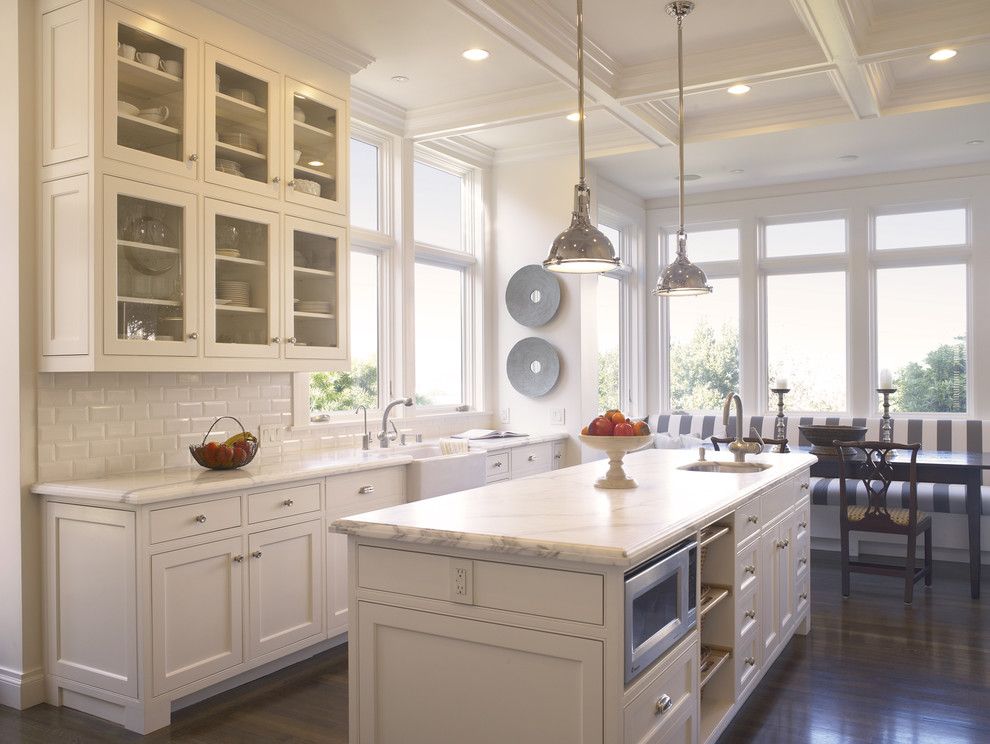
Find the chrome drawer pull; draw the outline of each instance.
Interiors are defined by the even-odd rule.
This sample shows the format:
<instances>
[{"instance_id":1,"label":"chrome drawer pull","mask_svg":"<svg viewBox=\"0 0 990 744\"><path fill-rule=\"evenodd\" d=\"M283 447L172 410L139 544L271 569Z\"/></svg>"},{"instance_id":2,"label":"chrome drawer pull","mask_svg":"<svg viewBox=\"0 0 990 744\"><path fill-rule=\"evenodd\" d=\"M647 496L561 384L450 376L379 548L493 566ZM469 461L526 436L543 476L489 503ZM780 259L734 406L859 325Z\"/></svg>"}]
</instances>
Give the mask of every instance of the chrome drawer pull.
<instances>
[{"instance_id":1,"label":"chrome drawer pull","mask_svg":"<svg viewBox=\"0 0 990 744\"><path fill-rule=\"evenodd\" d=\"M751 656L745 658L744 663L748 666L754 666L756 662L755 658Z\"/></svg>"},{"instance_id":2,"label":"chrome drawer pull","mask_svg":"<svg viewBox=\"0 0 990 744\"><path fill-rule=\"evenodd\" d=\"M755 575L756 568L755 565L748 565L744 567L744 572L749 573L753 575Z\"/></svg>"},{"instance_id":3,"label":"chrome drawer pull","mask_svg":"<svg viewBox=\"0 0 990 744\"><path fill-rule=\"evenodd\" d=\"M557 460L561 459L561 455L560 453L556 453L555 455L554 453L554 459Z\"/></svg>"},{"instance_id":4,"label":"chrome drawer pull","mask_svg":"<svg viewBox=\"0 0 990 744\"><path fill-rule=\"evenodd\" d=\"M808 523L806 521L804 522L799 523L799 528L804 529L805 529L808 527Z\"/></svg>"},{"instance_id":5,"label":"chrome drawer pull","mask_svg":"<svg viewBox=\"0 0 990 744\"><path fill-rule=\"evenodd\" d=\"M672 698L667 694L663 694L657 699L655 707L655 714L661 715L669 711L673 704Z\"/></svg>"},{"instance_id":6,"label":"chrome drawer pull","mask_svg":"<svg viewBox=\"0 0 990 744\"><path fill-rule=\"evenodd\" d=\"M262 551L258 550L251 553L252 558L260 559L262 556Z\"/></svg>"},{"instance_id":7,"label":"chrome drawer pull","mask_svg":"<svg viewBox=\"0 0 990 744\"><path fill-rule=\"evenodd\" d=\"M803 565L805 565L808 563L808 559L807 557L803 557L799 559L799 563Z\"/></svg>"},{"instance_id":8,"label":"chrome drawer pull","mask_svg":"<svg viewBox=\"0 0 990 744\"><path fill-rule=\"evenodd\" d=\"M529 455L528 460L530 462L535 462L537 458L536 457L535 455Z\"/></svg>"},{"instance_id":9,"label":"chrome drawer pull","mask_svg":"<svg viewBox=\"0 0 990 744\"><path fill-rule=\"evenodd\" d=\"M502 466L502 461L496 461L493 463L493 467L498 468Z\"/></svg>"},{"instance_id":10,"label":"chrome drawer pull","mask_svg":"<svg viewBox=\"0 0 990 744\"><path fill-rule=\"evenodd\" d=\"M235 555L237 556L233 556L233 561L237 563L241 563L244 559L244 555Z\"/></svg>"},{"instance_id":11,"label":"chrome drawer pull","mask_svg":"<svg viewBox=\"0 0 990 744\"><path fill-rule=\"evenodd\" d=\"M747 518L747 522L755 524L758 522L758 516L756 515L751 515Z\"/></svg>"},{"instance_id":12,"label":"chrome drawer pull","mask_svg":"<svg viewBox=\"0 0 990 744\"><path fill-rule=\"evenodd\" d=\"M195 516L195 521L201 524L206 523L207 519L206 515L202 514Z\"/></svg>"},{"instance_id":13,"label":"chrome drawer pull","mask_svg":"<svg viewBox=\"0 0 990 744\"><path fill-rule=\"evenodd\" d=\"M375 485L366 485L359 488L358 493L363 495L370 494L375 492Z\"/></svg>"},{"instance_id":14,"label":"chrome drawer pull","mask_svg":"<svg viewBox=\"0 0 990 744\"><path fill-rule=\"evenodd\" d=\"M754 610L747 610L745 613L745 617L749 619L755 619L756 615L756 611Z\"/></svg>"},{"instance_id":15,"label":"chrome drawer pull","mask_svg":"<svg viewBox=\"0 0 990 744\"><path fill-rule=\"evenodd\" d=\"M809 488L809 483L805 482L804 482L800 484L800 489L803 490L808 490Z\"/></svg>"},{"instance_id":16,"label":"chrome drawer pull","mask_svg":"<svg viewBox=\"0 0 990 744\"><path fill-rule=\"evenodd\" d=\"M801 600L807 600L808 598L808 593L806 592L804 592L799 595L799 596Z\"/></svg>"},{"instance_id":17,"label":"chrome drawer pull","mask_svg":"<svg viewBox=\"0 0 990 744\"><path fill-rule=\"evenodd\" d=\"M286 500L282 501L282 505L286 507L290 507L294 504L294 500L292 499L284 499Z\"/></svg>"}]
</instances>

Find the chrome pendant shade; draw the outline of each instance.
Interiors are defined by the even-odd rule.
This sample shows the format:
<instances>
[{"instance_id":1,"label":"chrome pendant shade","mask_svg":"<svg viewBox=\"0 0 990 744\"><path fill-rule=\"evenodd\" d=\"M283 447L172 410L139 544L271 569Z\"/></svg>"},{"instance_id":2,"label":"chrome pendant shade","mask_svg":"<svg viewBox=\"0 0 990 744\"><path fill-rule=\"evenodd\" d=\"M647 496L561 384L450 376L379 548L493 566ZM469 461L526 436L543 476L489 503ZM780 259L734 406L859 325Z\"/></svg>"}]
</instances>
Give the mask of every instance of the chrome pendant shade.
<instances>
[{"instance_id":1,"label":"chrome pendant shade","mask_svg":"<svg viewBox=\"0 0 990 744\"><path fill-rule=\"evenodd\" d=\"M578 54L577 58L579 85L578 117L580 173L579 183L575 186L574 205L570 226L559 234L552 244L548 257L542 263L547 270L563 273L604 273L620 267L622 262L616 255L615 250L608 238L592 224L590 217L590 189L587 185L585 175L585 126L584 93L583 0L577 0L577 40Z\"/></svg>"},{"instance_id":2,"label":"chrome pendant shade","mask_svg":"<svg viewBox=\"0 0 990 744\"><path fill-rule=\"evenodd\" d=\"M711 293L712 289L703 270L687 258L687 238L685 230L684 169L684 98L682 32L683 18L695 8L693 0L674 0L665 6L666 12L677 20L678 89L679 217L679 229L677 235L677 249L676 256L661 272L652 294L660 297L697 295Z\"/></svg>"}]
</instances>

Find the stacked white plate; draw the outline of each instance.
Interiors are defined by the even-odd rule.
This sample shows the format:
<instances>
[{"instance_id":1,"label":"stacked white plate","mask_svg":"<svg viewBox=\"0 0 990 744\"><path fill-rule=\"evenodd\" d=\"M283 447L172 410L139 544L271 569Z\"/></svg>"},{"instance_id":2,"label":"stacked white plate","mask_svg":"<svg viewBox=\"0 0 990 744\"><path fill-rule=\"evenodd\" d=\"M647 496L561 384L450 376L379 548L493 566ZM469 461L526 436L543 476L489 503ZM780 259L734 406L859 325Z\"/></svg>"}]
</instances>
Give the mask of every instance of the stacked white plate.
<instances>
[{"instance_id":1,"label":"stacked white plate","mask_svg":"<svg viewBox=\"0 0 990 744\"><path fill-rule=\"evenodd\" d=\"M301 300L298 304L296 308L299 312L312 313L329 314L332 312L333 302L325 301Z\"/></svg>"},{"instance_id":2,"label":"stacked white plate","mask_svg":"<svg viewBox=\"0 0 990 744\"><path fill-rule=\"evenodd\" d=\"M243 177L244 174L239 163L235 161L227 159L217 158L216 163L216 167L218 171L229 174Z\"/></svg>"},{"instance_id":3,"label":"stacked white plate","mask_svg":"<svg viewBox=\"0 0 990 744\"><path fill-rule=\"evenodd\" d=\"M219 132L219 142L255 152L259 150L258 142L256 138L245 132L235 130L231 130L226 132Z\"/></svg>"},{"instance_id":4,"label":"stacked white plate","mask_svg":"<svg viewBox=\"0 0 990 744\"><path fill-rule=\"evenodd\" d=\"M239 258L241 255L240 250L236 248L218 248L216 252L218 255L226 257Z\"/></svg>"},{"instance_id":5,"label":"stacked white plate","mask_svg":"<svg viewBox=\"0 0 990 744\"><path fill-rule=\"evenodd\" d=\"M250 306L250 287L248 282L228 280L221 280L217 282L217 300L224 300L233 305L246 306Z\"/></svg>"},{"instance_id":6,"label":"stacked white plate","mask_svg":"<svg viewBox=\"0 0 990 744\"><path fill-rule=\"evenodd\" d=\"M294 184L293 188L297 191L315 196L321 196L321 185L316 181L296 178Z\"/></svg>"}]
</instances>

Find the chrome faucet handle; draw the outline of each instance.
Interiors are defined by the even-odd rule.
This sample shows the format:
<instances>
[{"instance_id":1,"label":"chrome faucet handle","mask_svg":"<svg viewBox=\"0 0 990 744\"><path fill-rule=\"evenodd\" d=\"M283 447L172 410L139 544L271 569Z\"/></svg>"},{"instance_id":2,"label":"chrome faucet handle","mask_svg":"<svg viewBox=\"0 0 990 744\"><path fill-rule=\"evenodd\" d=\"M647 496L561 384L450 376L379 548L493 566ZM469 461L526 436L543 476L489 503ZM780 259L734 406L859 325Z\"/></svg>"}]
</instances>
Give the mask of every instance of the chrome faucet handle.
<instances>
[{"instance_id":1,"label":"chrome faucet handle","mask_svg":"<svg viewBox=\"0 0 990 744\"><path fill-rule=\"evenodd\" d=\"M765 450L766 446L765 442L756 427L752 425L751 430L751 434L752 438L756 439L758 444L760 448L759 452L754 454L758 454Z\"/></svg>"}]
</instances>

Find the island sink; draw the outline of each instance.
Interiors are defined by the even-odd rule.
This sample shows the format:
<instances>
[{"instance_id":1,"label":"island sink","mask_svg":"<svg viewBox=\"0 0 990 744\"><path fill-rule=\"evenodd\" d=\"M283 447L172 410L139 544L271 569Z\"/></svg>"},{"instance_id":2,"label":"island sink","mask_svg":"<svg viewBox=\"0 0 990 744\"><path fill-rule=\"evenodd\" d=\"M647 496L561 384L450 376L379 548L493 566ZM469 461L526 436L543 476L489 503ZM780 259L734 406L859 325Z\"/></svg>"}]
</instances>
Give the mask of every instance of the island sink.
<instances>
[{"instance_id":1,"label":"island sink","mask_svg":"<svg viewBox=\"0 0 990 744\"><path fill-rule=\"evenodd\" d=\"M752 473L758 473L767 470L773 466L765 463L749 462L739 463L732 461L705 461L703 460L679 467L678 469L691 472L716 472L737 474Z\"/></svg>"}]
</instances>

